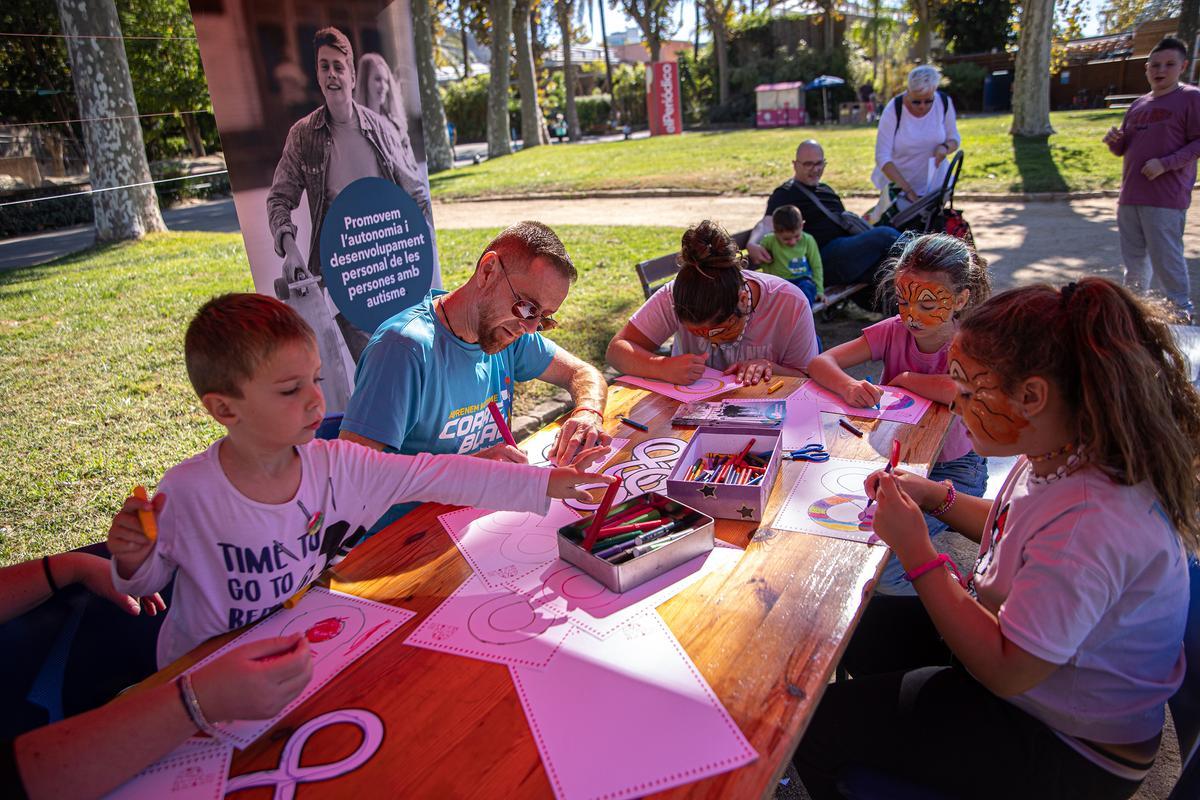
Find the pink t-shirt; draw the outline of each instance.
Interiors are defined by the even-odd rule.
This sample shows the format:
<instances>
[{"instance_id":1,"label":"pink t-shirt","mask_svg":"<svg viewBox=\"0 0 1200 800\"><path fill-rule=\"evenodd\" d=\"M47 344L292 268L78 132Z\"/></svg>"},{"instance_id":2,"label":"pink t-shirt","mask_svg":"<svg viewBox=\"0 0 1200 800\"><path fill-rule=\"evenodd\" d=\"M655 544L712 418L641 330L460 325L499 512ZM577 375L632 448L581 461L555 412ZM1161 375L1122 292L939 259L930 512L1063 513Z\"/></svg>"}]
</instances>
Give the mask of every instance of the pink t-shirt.
<instances>
[{"instance_id":1,"label":"pink t-shirt","mask_svg":"<svg viewBox=\"0 0 1200 800\"><path fill-rule=\"evenodd\" d=\"M932 375L948 375L948 360L949 342L935 353L924 353L919 350L915 339L897 315L867 327L861 332L869 345L872 359L884 361L884 368L880 383L888 384L898 375L906 371ZM971 451L972 446L961 418L956 417L951 424L938 460L944 462L959 458Z\"/></svg>"},{"instance_id":2,"label":"pink t-shirt","mask_svg":"<svg viewBox=\"0 0 1200 800\"><path fill-rule=\"evenodd\" d=\"M158 538L148 558L128 580L120 578L112 561L113 584L120 591L137 597L159 591L176 575L173 599L157 643L157 664L162 668L207 639L264 617L347 553L349 548L391 505L408 500L470 505L483 508L545 513L550 503L546 495L549 469L456 455L403 455L382 453L344 440L317 440L297 448L303 469L300 486L291 501L273 505L254 501L241 494L227 478L217 458L221 439L205 451L170 469L157 486L169 499L158 520Z\"/></svg>"},{"instance_id":3,"label":"pink t-shirt","mask_svg":"<svg viewBox=\"0 0 1200 800\"><path fill-rule=\"evenodd\" d=\"M1008 700L1062 734L1112 744L1141 742L1157 734L1164 724L1164 705L1183 680L1185 665L1182 643L1189 602L1189 578L1185 550L1149 482L1125 486L1090 465L1049 484L1032 484L1029 461L1020 459L1006 479L986 521L971 585L980 603L997 616L1004 637L1036 657L1060 666L1046 680Z\"/></svg>"},{"instance_id":4,"label":"pink t-shirt","mask_svg":"<svg viewBox=\"0 0 1200 800\"><path fill-rule=\"evenodd\" d=\"M672 292L675 281L669 282L654 293L631 317L631 323L657 346L674 335L672 355L689 354L707 354L707 366L722 370L746 360L763 359L793 369L804 370L819 351L811 309L803 292L787 281L774 275L743 271L744 280L755 282L760 288L759 303L753 311L740 340L729 344L713 345L707 340L692 334L683 327L675 312Z\"/></svg>"}]
</instances>

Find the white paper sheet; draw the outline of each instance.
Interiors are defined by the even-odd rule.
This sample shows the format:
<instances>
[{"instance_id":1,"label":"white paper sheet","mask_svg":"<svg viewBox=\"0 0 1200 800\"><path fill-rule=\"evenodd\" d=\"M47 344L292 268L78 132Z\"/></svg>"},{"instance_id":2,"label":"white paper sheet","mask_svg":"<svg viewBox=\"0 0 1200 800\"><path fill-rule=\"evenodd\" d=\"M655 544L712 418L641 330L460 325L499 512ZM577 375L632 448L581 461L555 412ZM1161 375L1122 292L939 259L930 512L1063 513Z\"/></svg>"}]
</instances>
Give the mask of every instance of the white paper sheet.
<instances>
[{"instance_id":1,"label":"white paper sheet","mask_svg":"<svg viewBox=\"0 0 1200 800\"><path fill-rule=\"evenodd\" d=\"M771 527L778 530L789 530L867 543L879 542L870 525L861 522L859 516L866 507L867 499L863 486L867 476L886 465L882 462L872 462L832 457L827 463L807 463L785 499ZM904 471L925 475L926 467L902 464Z\"/></svg>"},{"instance_id":2,"label":"white paper sheet","mask_svg":"<svg viewBox=\"0 0 1200 800\"><path fill-rule=\"evenodd\" d=\"M512 584L514 590L530 597L535 607L547 606L568 618L573 626L578 627L597 637L605 638L638 614L652 610L710 573L732 569L743 553L743 549L718 541L714 549L623 593L612 592L581 570L561 560L552 563Z\"/></svg>"},{"instance_id":3,"label":"white paper sheet","mask_svg":"<svg viewBox=\"0 0 1200 800\"><path fill-rule=\"evenodd\" d=\"M541 429L536 433L524 440L519 447L529 456L529 463L535 466L550 467L549 453L557 438L558 430ZM611 461L622 448L628 444L629 439L614 437L609 446L609 452L598 459L587 467L587 471L598 471Z\"/></svg>"},{"instance_id":4,"label":"white paper sheet","mask_svg":"<svg viewBox=\"0 0 1200 800\"><path fill-rule=\"evenodd\" d=\"M720 371L706 367L701 377L691 385L679 385L651 379L626 375L620 376L617 381L649 390L673 399L685 402L693 402L705 399L740 387L741 385L733 375L724 375Z\"/></svg>"},{"instance_id":5,"label":"white paper sheet","mask_svg":"<svg viewBox=\"0 0 1200 800\"><path fill-rule=\"evenodd\" d=\"M734 769L755 760L758 756L676 639L655 612L640 614L612 636L602 640L573 629L548 667L542 671L510 666L514 682L555 794L561 800L638 797Z\"/></svg>"},{"instance_id":6,"label":"white paper sheet","mask_svg":"<svg viewBox=\"0 0 1200 800\"><path fill-rule=\"evenodd\" d=\"M667 479L675 464L687 446L687 440L673 437L661 437L642 441L633 446L625 460L613 463L601 470L603 474L621 477L622 484L613 501L613 506L636 496L654 491L664 493ZM600 502L598 498L594 503L571 500L562 501L568 506L586 515L596 510ZM598 488L600 484L579 487L587 489Z\"/></svg>"},{"instance_id":7,"label":"white paper sheet","mask_svg":"<svg viewBox=\"0 0 1200 800\"><path fill-rule=\"evenodd\" d=\"M188 670L194 672L233 649L253 641L305 632L314 657L313 676L306 688L272 719L223 722L213 726L227 742L241 749L251 744L279 720L314 694L344 669L414 616L414 612L317 587L308 591L293 609L281 609L262 620Z\"/></svg>"},{"instance_id":8,"label":"white paper sheet","mask_svg":"<svg viewBox=\"0 0 1200 800\"><path fill-rule=\"evenodd\" d=\"M848 405L841 397L810 380L801 389L799 393L811 398L818 403L820 410L868 419L881 419L908 424L917 424L932 404L930 400L908 391L890 386L880 386L884 391L879 410L871 407L861 408Z\"/></svg>"},{"instance_id":9,"label":"white paper sheet","mask_svg":"<svg viewBox=\"0 0 1200 800\"><path fill-rule=\"evenodd\" d=\"M226 784L233 748L226 743L208 738L194 738L186 741L170 753L105 796L105 800L216 800L226 795Z\"/></svg>"},{"instance_id":10,"label":"white paper sheet","mask_svg":"<svg viewBox=\"0 0 1200 800\"><path fill-rule=\"evenodd\" d=\"M405 644L483 660L542 669L549 663L570 627L568 620L551 606L534 607L529 597L505 588L491 589L475 575L469 578L410 635Z\"/></svg>"},{"instance_id":11,"label":"white paper sheet","mask_svg":"<svg viewBox=\"0 0 1200 800\"><path fill-rule=\"evenodd\" d=\"M558 558L557 530L579 519L579 514L557 501L552 501L547 516L518 512L491 512L467 508L441 515L439 520L475 573L487 588L502 589L506 583L517 579Z\"/></svg>"}]
</instances>

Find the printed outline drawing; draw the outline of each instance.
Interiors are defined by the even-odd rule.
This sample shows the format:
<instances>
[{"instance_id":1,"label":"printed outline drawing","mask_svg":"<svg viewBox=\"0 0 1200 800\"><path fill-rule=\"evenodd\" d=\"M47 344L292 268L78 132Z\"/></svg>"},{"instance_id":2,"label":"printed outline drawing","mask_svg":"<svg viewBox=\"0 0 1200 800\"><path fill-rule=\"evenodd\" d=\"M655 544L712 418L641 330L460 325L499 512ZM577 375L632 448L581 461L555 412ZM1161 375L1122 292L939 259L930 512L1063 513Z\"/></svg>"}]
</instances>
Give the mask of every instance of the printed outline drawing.
<instances>
[{"instance_id":1,"label":"printed outline drawing","mask_svg":"<svg viewBox=\"0 0 1200 800\"><path fill-rule=\"evenodd\" d=\"M688 444L686 440L670 437L659 437L638 442L630 451L628 459L606 467L601 474L620 477L623 482L613 501L614 506L636 496L664 488L669 475ZM576 500L563 501L570 508L586 513L595 511L600 501L586 503ZM667 455L653 455L664 451ZM595 486L580 488L599 488Z\"/></svg>"}]
</instances>

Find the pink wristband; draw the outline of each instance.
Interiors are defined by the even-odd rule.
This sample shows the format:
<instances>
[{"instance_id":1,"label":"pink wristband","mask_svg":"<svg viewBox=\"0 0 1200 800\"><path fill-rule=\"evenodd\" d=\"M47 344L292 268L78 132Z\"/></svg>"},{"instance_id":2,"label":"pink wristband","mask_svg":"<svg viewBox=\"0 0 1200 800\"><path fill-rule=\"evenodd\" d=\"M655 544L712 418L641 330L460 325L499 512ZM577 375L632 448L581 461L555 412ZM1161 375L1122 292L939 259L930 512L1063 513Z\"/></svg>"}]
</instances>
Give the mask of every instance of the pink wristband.
<instances>
[{"instance_id":1,"label":"pink wristband","mask_svg":"<svg viewBox=\"0 0 1200 800\"><path fill-rule=\"evenodd\" d=\"M904 574L904 578L911 583L927 573L936 569L941 565L945 564L955 577L958 583L965 588L966 583L955 564L949 555L942 553L935 558Z\"/></svg>"}]
</instances>

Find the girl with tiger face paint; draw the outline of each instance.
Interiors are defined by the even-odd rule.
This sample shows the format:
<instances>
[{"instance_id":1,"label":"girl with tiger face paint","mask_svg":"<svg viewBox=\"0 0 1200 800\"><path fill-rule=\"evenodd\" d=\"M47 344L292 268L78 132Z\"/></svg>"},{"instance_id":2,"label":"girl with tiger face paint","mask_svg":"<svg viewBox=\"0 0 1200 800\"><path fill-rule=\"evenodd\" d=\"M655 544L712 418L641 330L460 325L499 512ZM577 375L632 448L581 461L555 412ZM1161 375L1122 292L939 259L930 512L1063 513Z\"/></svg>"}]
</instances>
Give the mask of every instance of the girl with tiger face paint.
<instances>
[{"instance_id":1,"label":"girl with tiger face paint","mask_svg":"<svg viewBox=\"0 0 1200 800\"><path fill-rule=\"evenodd\" d=\"M819 355L808 365L811 378L840 395L849 406L870 407L880 402L885 388L850 376L846 369L873 359L885 363L880 384L950 404L955 397L955 385L948 374L948 349L962 318L989 294L990 284L986 269L965 243L953 237L939 234L911 238L904 243L902 252L884 270L882 306L895 299L899 314L863 329L862 336ZM987 463L975 452L962 422L954 422L930 477L936 480L951 480L960 493L979 496L987 485ZM879 592L912 594L897 560L891 558L879 584ZM946 524L930 516L926 523L930 536L945 530Z\"/></svg>"},{"instance_id":2,"label":"girl with tiger face paint","mask_svg":"<svg viewBox=\"0 0 1200 800\"><path fill-rule=\"evenodd\" d=\"M961 795L962 779L939 768L949 762L990 778L970 791L976 799L1022 797L1124 800L1134 795L1158 754L1167 703L1184 679L1183 639L1189 608L1189 554L1200 554L1200 398L1163 310L1146 304L1122 286L1101 278L1086 278L1059 289L1043 285L1016 288L994 297L963 320L948 350L949 374L957 390L952 409L962 417L979 454L1018 456L992 501L970 496L901 468L868 476L864 492L876 501L873 531L890 549L919 598L873 597L841 663L855 679L829 686L793 760L813 800L840 796L838 781L850 766L900 774L921 784L914 794ZM933 513L980 546L973 568L952 572L928 535L924 513Z\"/></svg>"}]
</instances>

